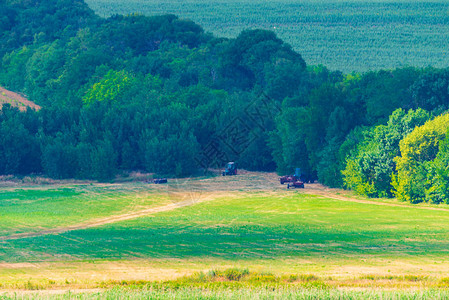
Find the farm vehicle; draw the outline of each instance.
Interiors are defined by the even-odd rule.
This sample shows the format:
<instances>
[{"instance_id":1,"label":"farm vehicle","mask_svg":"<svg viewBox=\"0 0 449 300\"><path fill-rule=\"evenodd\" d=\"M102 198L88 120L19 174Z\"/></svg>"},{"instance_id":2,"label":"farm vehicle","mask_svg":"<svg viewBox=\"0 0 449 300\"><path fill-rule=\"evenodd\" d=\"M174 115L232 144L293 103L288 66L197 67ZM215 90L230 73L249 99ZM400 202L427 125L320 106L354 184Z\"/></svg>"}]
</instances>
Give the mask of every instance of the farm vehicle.
<instances>
[{"instance_id":1,"label":"farm vehicle","mask_svg":"<svg viewBox=\"0 0 449 300\"><path fill-rule=\"evenodd\" d=\"M300 168L296 168L295 170L295 174L293 175L289 175L283 176L279 178L281 184L293 182L298 181L302 181L305 183L312 183L316 180L313 175L301 173Z\"/></svg>"},{"instance_id":2,"label":"farm vehicle","mask_svg":"<svg viewBox=\"0 0 449 300\"><path fill-rule=\"evenodd\" d=\"M235 163L236 162L228 162L228 163L225 168L226 169L222 172L222 176L226 176L237 175L237 167Z\"/></svg>"},{"instance_id":3,"label":"farm vehicle","mask_svg":"<svg viewBox=\"0 0 449 300\"><path fill-rule=\"evenodd\" d=\"M157 179L153 179L152 182L152 183L156 184L160 184L167 183L167 178L155 178Z\"/></svg>"},{"instance_id":4,"label":"farm vehicle","mask_svg":"<svg viewBox=\"0 0 449 300\"><path fill-rule=\"evenodd\" d=\"M301 172L300 168L296 168L295 170L295 174L293 175L289 175L283 176L279 178L281 184L287 183L287 189L294 188L304 188L304 182L301 178Z\"/></svg>"},{"instance_id":5,"label":"farm vehicle","mask_svg":"<svg viewBox=\"0 0 449 300\"><path fill-rule=\"evenodd\" d=\"M301 180L301 172L300 168L296 168L295 170L295 174L293 175L289 175L283 176L279 178L281 184L288 183L296 182Z\"/></svg>"},{"instance_id":6,"label":"farm vehicle","mask_svg":"<svg viewBox=\"0 0 449 300\"><path fill-rule=\"evenodd\" d=\"M289 183L287 185L287 189L294 188L304 188L304 182L299 180L291 183Z\"/></svg>"}]
</instances>

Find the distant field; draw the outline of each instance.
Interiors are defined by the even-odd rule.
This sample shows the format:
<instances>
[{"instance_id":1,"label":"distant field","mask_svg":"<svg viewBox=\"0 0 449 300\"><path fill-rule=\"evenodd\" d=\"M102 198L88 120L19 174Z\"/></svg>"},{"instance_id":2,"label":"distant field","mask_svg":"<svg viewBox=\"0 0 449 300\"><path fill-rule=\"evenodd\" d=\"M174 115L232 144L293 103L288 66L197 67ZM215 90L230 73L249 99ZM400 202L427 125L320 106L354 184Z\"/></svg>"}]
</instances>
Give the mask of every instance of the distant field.
<instances>
[{"instance_id":1,"label":"distant field","mask_svg":"<svg viewBox=\"0 0 449 300\"><path fill-rule=\"evenodd\" d=\"M261 28L275 31L281 39L289 43L303 56L308 64L322 64L330 68L347 72L406 66L424 66L449 67L449 2L440 0L431 1L383 0L372 1L360 0L339 1L335 0L307 0L303 1L283 0L268 1L264 0L181 0L166 1L154 0L85 0L100 15L140 13L147 15L165 14L169 13L193 20L218 36L234 37L242 30L248 28Z\"/></svg>"},{"instance_id":2,"label":"distant field","mask_svg":"<svg viewBox=\"0 0 449 300\"><path fill-rule=\"evenodd\" d=\"M305 190L288 190L277 182L275 174L249 173L233 177L218 177L173 181L168 185L150 185L145 183L64 185L53 186L11 187L4 189L0 195L0 296L2 289L105 288L134 285L156 286L145 295L162 295L164 286L173 287L174 297L183 298L180 287L186 288L188 293L203 293L204 289L215 292L217 297L238 297L237 289L242 289L249 299L264 292L247 288L267 285L282 289L270 292L271 296L305 295L301 288L325 288L336 299L346 294L331 291L336 287L367 288L373 287L395 289L413 288L418 290L424 300L427 288L449 287L449 206L412 205L391 200L371 200L354 197L351 193L327 189L317 184L307 185ZM229 281L219 275L210 275L209 270L225 270L231 268L250 271L244 280ZM164 211L150 210L126 220L116 217L161 207L170 207ZM95 220L110 220L90 227L70 229L74 224L84 224ZM112 293L138 298L132 290L119 290ZM48 228L65 228L69 229L55 233L47 232ZM158 285L158 280L171 280L168 284ZM19 236L29 232L33 236ZM435 295L448 295L437 291ZM351 297L358 298L356 291Z\"/></svg>"}]
</instances>

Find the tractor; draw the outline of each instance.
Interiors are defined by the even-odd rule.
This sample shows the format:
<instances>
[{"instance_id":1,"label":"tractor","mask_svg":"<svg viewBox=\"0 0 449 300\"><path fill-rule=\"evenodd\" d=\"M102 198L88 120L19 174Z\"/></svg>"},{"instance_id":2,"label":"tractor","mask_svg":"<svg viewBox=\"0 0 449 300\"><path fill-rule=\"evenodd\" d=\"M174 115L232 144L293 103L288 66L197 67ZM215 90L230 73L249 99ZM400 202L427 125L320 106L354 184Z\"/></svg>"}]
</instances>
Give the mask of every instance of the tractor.
<instances>
[{"instance_id":1,"label":"tractor","mask_svg":"<svg viewBox=\"0 0 449 300\"><path fill-rule=\"evenodd\" d=\"M287 189L290 189L290 187L295 188L304 188L304 183L302 179L301 178L301 172L300 168L296 168L295 170L295 174L294 175L290 175L284 176L279 179L281 184L288 183L287 185Z\"/></svg>"},{"instance_id":2,"label":"tractor","mask_svg":"<svg viewBox=\"0 0 449 300\"><path fill-rule=\"evenodd\" d=\"M222 176L226 176L237 175L237 167L235 163L233 162L228 162L228 163L225 168L226 169L222 172Z\"/></svg>"},{"instance_id":3,"label":"tractor","mask_svg":"<svg viewBox=\"0 0 449 300\"><path fill-rule=\"evenodd\" d=\"M167 178L157 178L152 181L154 184L160 184L167 183Z\"/></svg>"},{"instance_id":4,"label":"tractor","mask_svg":"<svg viewBox=\"0 0 449 300\"><path fill-rule=\"evenodd\" d=\"M293 175L289 175L283 176L279 178L281 184L293 182L297 182L295 181L301 180L301 172L300 168L296 168L295 170L295 174Z\"/></svg>"},{"instance_id":5,"label":"tractor","mask_svg":"<svg viewBox=\"0 0 449 300\"><path fill-rule=\"evenodd\" d=\"M300 180L290 183L287 184L287 189L294 188L304 188L304 182L303 182Z\"/></svg>"}]
</instances>

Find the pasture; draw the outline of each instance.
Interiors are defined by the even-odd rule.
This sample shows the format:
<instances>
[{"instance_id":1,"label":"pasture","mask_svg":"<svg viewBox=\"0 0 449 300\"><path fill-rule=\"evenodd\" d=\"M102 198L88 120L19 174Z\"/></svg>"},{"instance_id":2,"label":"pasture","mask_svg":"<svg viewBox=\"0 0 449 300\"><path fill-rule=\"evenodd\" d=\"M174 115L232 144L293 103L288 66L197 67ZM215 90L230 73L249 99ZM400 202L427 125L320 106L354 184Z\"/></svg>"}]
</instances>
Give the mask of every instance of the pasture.
<instances>
[{"instance_id":1,"label":"pasture","mask_svg":"<svg viewBox=\"0 0 449 300\"><path fill-rule=\"evenodd\" d=\"M412 205L391 200L370 200L357 197L348 192L327 189L317 184L308 184L304 190L288 190L277 182L274 174L246 173L235 177L214 177L172 181L167 185L153 185L141 182L106 184L70 183L46 186L20 186L4 188L0 195L0 290L5 293L11 290L44 290L43 298L49 290L79 290L79 297L102 297L116 295L137 298L141 296L162 297L168 293L175 298L198 295L204 298L275 297L304 297L322 294L327 298L371 296L375 298L447 297L449 266L449 206ZM372 288L385 288L394 291L373 291ZM23 293L32 297L40 297L28 291ZM69 297L64 293L57 297Z\"/></svg>"},{"instance_id":2,"label":"pasture","mask_svg":"<svg viewBox=\"0 0 449 300\"><path fill-rule=\"evenodd\" d=\"M426 67L431 66L443 68L449 65L447 50L449 46L449 2L440 0L435 1L385 0L376 1L356 0L343 1L327 0L322 1L314 0L301 1L283 0L268 1L262 0L251 1L193 0L180 1L140 0L86 0L90 7L101 16L137 13L147 15L174 14L182 18L191 19L203 27L206 31L211 32L220 37L236 37L242 30L260 28L274 31L280 38L288 43L303 56L307 64L314 65L322 64L333 70L340 70L347 73L355 71L360 72L406 66Z\"/></svg>"}]
</instances>

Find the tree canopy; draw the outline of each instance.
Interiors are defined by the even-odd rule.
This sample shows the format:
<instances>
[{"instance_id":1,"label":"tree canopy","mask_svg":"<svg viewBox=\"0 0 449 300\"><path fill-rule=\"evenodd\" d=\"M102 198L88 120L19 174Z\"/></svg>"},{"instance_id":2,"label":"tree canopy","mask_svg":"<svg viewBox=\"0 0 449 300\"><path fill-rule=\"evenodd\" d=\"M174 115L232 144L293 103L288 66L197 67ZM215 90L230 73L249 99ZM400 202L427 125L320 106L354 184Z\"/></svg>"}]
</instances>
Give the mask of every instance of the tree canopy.
<instances>
[{"instance_id":1,"label":"tree canopy","mask_svg":"<svg viewBox=\"0 0 449 300\"><path fill-rule=\"evenodd\" d=\"M193 22L169 15L147 17L135 14L125 16L115 15L105 19L95 15L83 1L49 0L8 0L0 3L0 85L25 94L43 109L22 112L8 105L3 106L0 116L0 150L3 158L0 164L0 173L21 175L38 173L57 178L84 178L108 180L125 171L140 170L161 175L186 176L211 167L222 167L227 161L235 160L242 169L291 173L295 167L300 167L308 180L317 180L329 186L351 188L362 194L386 197L396 195L403 200L442 202L447 192L445 164L447 160L446 117L439 117L449 109L448 70L408 68L348 74L318 66L307 65L303 58L273 32L264 30L244 30L234 39L213 37ZM406 178L415 178L412 185Z\"/></svg>"}]
</instances>

